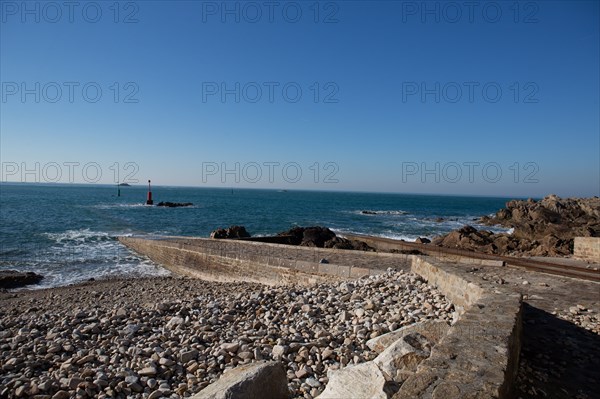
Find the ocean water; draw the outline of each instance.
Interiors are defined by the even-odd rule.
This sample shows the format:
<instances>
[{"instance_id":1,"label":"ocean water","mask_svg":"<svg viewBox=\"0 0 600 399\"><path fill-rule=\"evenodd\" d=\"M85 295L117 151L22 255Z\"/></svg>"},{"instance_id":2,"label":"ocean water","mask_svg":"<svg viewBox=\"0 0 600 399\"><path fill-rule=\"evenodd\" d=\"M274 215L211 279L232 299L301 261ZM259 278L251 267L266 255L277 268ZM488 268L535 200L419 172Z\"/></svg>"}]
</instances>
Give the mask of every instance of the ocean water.
<instances>
[{"instance_id":1,"label":"ocean water","mask_svg":"<svg viewBox=\"0 0 600 399\"><path fill-rule=\"evenodd\" d=\"M237 224L245 226L252 235L270 235L298 226L323 225L341 233L358 233L414 241L418 236L432 238L468 224L475 225L478 217L493 213L504 206L508 198L439 196L423 195L233 189L165 187L152 187L155 204L160 201L192 202L195 206L182 208L167 208L145 205L146 186L121 187L120 198L116 186L94 185L48 185L0 183L0 269L12 269L38 272L46 277L39 287L56 286L111 276L140 276L169 274L164 269L145 258L131 252L117 241L117 237L123 235L175 235L207 237L213 229ZM491 228L497 231L505 231L501 228Z\"/></svg>"}]
</instances>

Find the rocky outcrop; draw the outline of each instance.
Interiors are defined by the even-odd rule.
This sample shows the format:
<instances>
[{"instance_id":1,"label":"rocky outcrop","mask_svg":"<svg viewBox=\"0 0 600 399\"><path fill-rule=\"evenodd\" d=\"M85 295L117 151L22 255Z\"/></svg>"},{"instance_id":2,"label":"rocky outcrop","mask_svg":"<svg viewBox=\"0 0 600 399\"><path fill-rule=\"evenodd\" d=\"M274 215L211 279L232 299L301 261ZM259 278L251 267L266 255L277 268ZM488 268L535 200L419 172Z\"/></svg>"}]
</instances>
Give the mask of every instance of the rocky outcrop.
<instances>
[{"instance_id":1,"label":"rocky outcrop","mask_svg":"<svg viewBox=\"0 0 600 399\"><path fill-rule=\"evenodd\" d=\"M232 226L228 228L221 228L214 231L210 233L210 238L217 239L229 239L248 238L252 236L246 231L245 226Z\"/></svg>"},{"instance_id":2,"label":"rocky outcrop","mask_svg":"<svg viewBox=\"0 0 600 399\"><path fill-rule=\"evenodd\" d=\"M233 398L256 399L285 399L290 397L287 383L287 379L282 363L275 361L263 361L239 366L225 373L215 382L205 388L193 397L193 399L226 399Z\"/></svg>"},{"instance_id":3,"label":"rocky outcrop","mask_svg":"<svg viewBox=\"0 0 600 399\"><path fill-rule=\"evenodd\" d=\"M315 226L313 227L295 227L288 231L279 233L277 237L287 237L287 245L295 245L311 247L342 249L368 251L372 251L376 250L360 240L349 240L345 238L336 236L334 232L328 228L319 226Z\"/></svg>"},{"instance_id":4,"label":"rocky outcrop","mask_svg":"<svg viewBox=\"0 0 600 399\"><path fill-rule=\"evenodd\" d=\"M497 234L467 226L433 240L434 245L452 248L457 248L492 254L507 255L540 256L564 256L572 254L574 237L595 237L600 236L600 198L595 197L586 199L574 198L561 199L555 195L550 195L539 201L531 200L515 200L507 202L506 208L500 210L492 217L482 217L479 222L486 225L499 225L514 229L512 234L502 233Z\"/></svg>"},{"instance_id":5,"label":"rocky outcrop","mask_svg":"<svg viewBox=\"0 0 600 399\"><path fill-rule=\"evenodd\" d=\"M531 240L536 240L542 237L552 235L562 238L572 238L576 236L587 237L593 237L600 236L600 198L569 198L563 199L555 195L550 195L539 201L530 199L526 201L522 200L515 200L507 202L506 207L491 217L482 217L481 222L488 225L500 225L514 228L514 236Z\"/></svg>"},{"instance_id":6,"label":"rocky outcrop","mask_svg":"<svg viewBox=\"0 0 600 399\"><path fill-rule=\"evenodd\" d=\"M156 205L160 207L169 207L173 208L180 207L186 207L193 206L193 203L185 202L187 203L183 203L165 202L160 202Z\"/></svg>"},{"instance_id":7,"label":"rocky outcrop","mask_svg":"<svg viewBox=\"0 0 600 399\"><path fill-rule=\"evenodd\" d=\"M27 285L38 284L43 278L43 276L32 272L21 272L13 270L4 270L0 272L0 288L4 289L19 288Z\"/></svg>"}]
</instances>

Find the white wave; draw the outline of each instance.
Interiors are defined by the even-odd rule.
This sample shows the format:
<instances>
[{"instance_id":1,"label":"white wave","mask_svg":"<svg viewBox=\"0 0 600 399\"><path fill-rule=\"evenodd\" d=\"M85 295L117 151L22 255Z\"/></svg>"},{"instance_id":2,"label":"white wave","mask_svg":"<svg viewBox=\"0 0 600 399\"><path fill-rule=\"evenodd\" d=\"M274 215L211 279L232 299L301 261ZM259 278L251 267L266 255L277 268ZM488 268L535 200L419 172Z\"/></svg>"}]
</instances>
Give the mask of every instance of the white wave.
<instances>
[{"instance_id":1,"label":"white wave","mask_svg":"<svg viewBox=\"0 0 600 399\"><path fill-rule=\"evenodd\" d=\"M67 285L87 281L93 278L97 280L115 277L137 277L166 276L171 274L168 270L146 258L132 252L117 241L91 245L86 245L74 248L62 248L55 246L45 253L37 253L33 259L16 262L10 265L10 268L23 271L33 271L44 276L40 284L25 287L25 289L40 289Z\"/></svg>"},{"instance_id":2,"label":"white wave","mask_svg":"<svg viewBox=\"0 0 600 399\"><path fill-rule=\"evenodd\" d=\"M101 209L130 208L140 208L148 206L144 203L130 203L126 204L104 204L94 205L90 207L97 209Z\"/></svg>"},{"instance_id":3,"label":"white wave","mask_svg":"<svg viewBox=\"0 0 600 399\"><path fill-rule=\"evenodd\" d=\"M33 271L45 277L39 285L25 287L28 289L35 289L61 286L86 281L90 279L103 279L111 277L130 277L161 276L170 275L169 271L145 257L139 256L128 249L119 242L116 236L106 232L86 228L43 234L54 242L49 246L44 246L29 252L28 256L11 264L11 268L23 271ZM121 232L120 236L131 236L132 232Z\"/></svg>"},{"instance_id":4,"label":"white wave","mask_svg":"<svg viewBox=\"0 0 600 399\"><path fill-rule=\"evenodd\" d=\"M67 241L81 242L92 241L96 241L112 239L109 233L105 232L92 231L88 228L84 229L74 230L68 230L64 232L58 233L44 233L44 235L57 243L63 243Z\"/></svg>"},{"instance_id":5,"label":"white wave","mask_svg":"<svg viewBox=\"0 0 600 399\"><path fill-rule=\"evenodd\" d=\"M420 235L412 235L392 234L376 234L375 236L383 238L385 238L397 240L402 240L408 242L415 242L417 238L422 237L424 236Z\"/></svg>"},{"instance_id":6,"label":"white wave","mask_svg":"<svg viewBox=\"0 0 600 399\"><path fill-rule=\"evenodd\" d=\"M337 229L333 231L342 236L346 234L354 235L354 234L385 238L399 240L403 240L409 242L414 242L417 238L422 237L431 238L425 235L412 235L398 234L390 232L386 233L379 233L370 231L357 231L351 230Z\"/></svg>"},{"instance_id":7,"label":"white wave","mask_svg":"<svg viewBox=\"0 0 600 399\"><path fill-rule=\"evenodd\" d=\"M396 216L401 215L405 215L409 214L409 212L401 210L360 210L352 212L357 214L366 215L391 215Z\"/></svg>"},{"instance_id":8,"label":"white wave","mask_svg":"<svg viewBox=\"0 0 600 399\"><path fill-rule=\"evenodd\" d=\"M127 261L123 260L103 267L77 267L65 268L65 264L58 267L50 267L52 265L38 266L34 271L44 276L44 279L38 284L25 287L22 289L40 289L56 287L79 283L87 281L91 279L100 280L111 278L134 278L170 276L171 272L164 268L148 260L134 261ZM30 268L25 271L33 271Z\"/></svg>"}]
</instances>

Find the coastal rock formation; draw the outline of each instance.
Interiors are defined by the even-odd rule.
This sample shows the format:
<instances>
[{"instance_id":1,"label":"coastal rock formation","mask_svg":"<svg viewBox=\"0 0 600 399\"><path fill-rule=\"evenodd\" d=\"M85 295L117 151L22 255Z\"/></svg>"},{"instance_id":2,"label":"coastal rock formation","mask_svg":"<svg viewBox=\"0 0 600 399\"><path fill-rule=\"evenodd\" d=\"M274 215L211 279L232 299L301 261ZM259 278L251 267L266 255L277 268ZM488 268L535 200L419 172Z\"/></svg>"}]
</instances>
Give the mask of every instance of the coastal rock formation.
<instances>
[{"instance_id":1,"label":"coastal rock formation","mask_svg":"<svg viewBox=\"0 0 600 399\"><path fill-rule=\"evenodd\" d=\"M506 207L497 212L493 217L481 217L481 222L488 225L500 225L514 228L514 236L531 240L537 240L543 237L553 235L563 239L571 239L576 236L587 237L593 237L600 236L600 198L570 198L562 199L555 195L550 195L539 201L530 199L526 201L522 200L515 200L507 202Z\"/></svg>"},{"instance_id":2,"label":"coastal rock formation","mask_svg":"<svg viewBox=\"0 0 600 399\"><path fill-rule=\"evenodd\" d=\"M32 272L21 272L13 270L2 270L0 273L0 288L5 289L17 288L22 287L27 285L38 284L43 278L43 276Z\"/></svg>"},{"instance_id":3,"label":"coastal rock formation","mask_svg":"<svg viewBox=\"0 0 600 399\"><path fill-rule=\"evenodd\" d=\"M562 199L555 195L550 195L539 201L531 200L515 200L507 202L506 208L500 210L492 217L483 216L479 222L486 225L499 225L513 229L512 234L502 233L494 233L468 226L432 240L434 245L463 249L492 254L509 255L540 256L565 256L572 253L574 237L595 237L600 236L600 198L596 197L583 199L577 198Z\"/></svg>"},{"instance_id":4,"label":"coastal rock formation","mask_svg":"<svg viewBox=\"0 0 600 399\"><path fill-rule=\"evenodd\" d=\"M227 239L248 238L252 236L246 231L245 226L233 226L224 229L222 228L212 231L209 238L218 239Z\"/></svg>"},{"instance_id":5,"label":"coastal rock formation","mask_svg":"<svg viewBox=\"0 0 600 399\"><path fill-rule=\"evenodd\" d=\"M198 393L191 399L222 399L235 398L258 399L285 399L290 396L288 391L286 375L282 364L275 361L268 362L262 361L260 362L243 365L230 370L223 374L221 378Z\"/></svg>"},{"instance_id":6,"label":"coastal rock formation","mask_svg":"<svg viewBox=\"0 0 600 399\"><path fill-rule=\"evenodd\" d=\"M376 250L360 240L349 240L345 238L336 236L334 232L328 228L319 226L314 226L312 227L295 227L288 231L279 233L278 237L289 237L287 244L311 247L342 249L370 251Z\"/></svg>"},{"instance_id":7,"label":"coastal rock formation","mask_svg":"<svg viewBox=\"0 0 600 399\"><path fill-rule=\"evenodd\" d=\"M173 207L171 208L180 207L184 207L193 206L193 203L185 202L187 203L183 203L165 202L160 202L156 205L160 207Z\"/></svg>"}]
</instances>

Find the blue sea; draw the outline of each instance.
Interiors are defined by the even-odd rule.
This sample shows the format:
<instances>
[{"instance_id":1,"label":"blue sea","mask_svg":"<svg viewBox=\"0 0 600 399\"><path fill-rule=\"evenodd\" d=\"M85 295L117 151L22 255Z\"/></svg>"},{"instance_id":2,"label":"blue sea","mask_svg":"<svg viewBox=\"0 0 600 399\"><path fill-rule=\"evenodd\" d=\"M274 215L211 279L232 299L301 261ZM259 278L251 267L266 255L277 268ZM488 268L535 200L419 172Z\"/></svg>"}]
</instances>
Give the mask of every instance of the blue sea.
<instances>
[{"instance_id":1,"label":"blue sea","mask_svg":"<svg viewBox=\"0 0 600 399\"><path fill-rule=\"evenodd\" d=\"M121 187L119 197L116 186L98 185L67 185L0 183L0 269L12 269L38 272L46 277L39 287L49 287L114 276L144 276L169 274L163 268L123 247L116 238L123 235L174 235L208 237L213 229L243 224L253 236L270 235L298 226L326 225L338 233L358 233L413 241L418 237L433 237L461 227L466 224L476 225L475 218L495 212L504 206L508 198L473 197L338 192L168 187L153 187L154 201L193 202L193 207L169 208L144 205L147 188L143 186Z\"/></svg>"}]
</instances>

